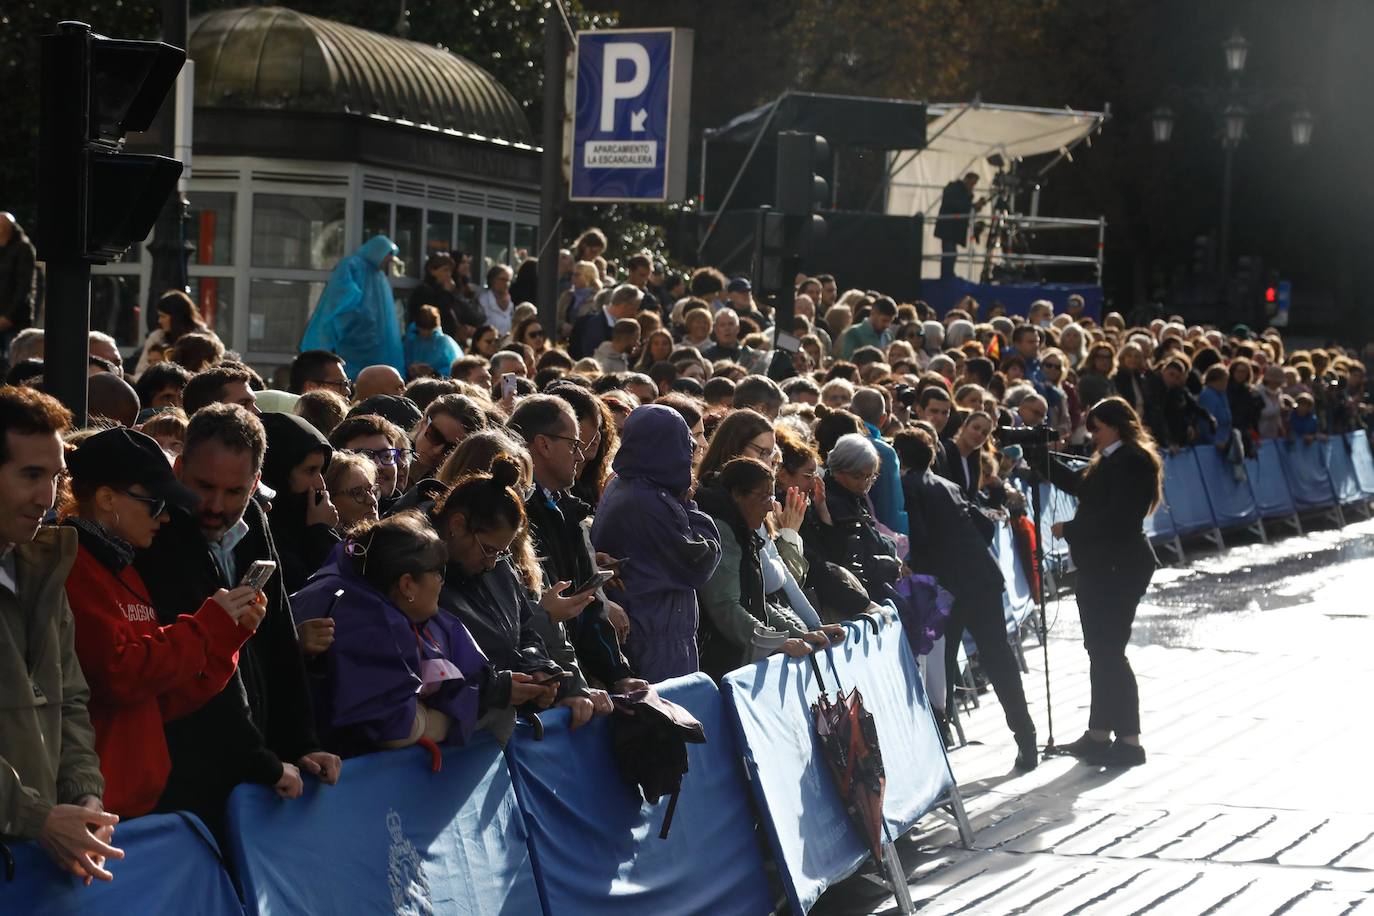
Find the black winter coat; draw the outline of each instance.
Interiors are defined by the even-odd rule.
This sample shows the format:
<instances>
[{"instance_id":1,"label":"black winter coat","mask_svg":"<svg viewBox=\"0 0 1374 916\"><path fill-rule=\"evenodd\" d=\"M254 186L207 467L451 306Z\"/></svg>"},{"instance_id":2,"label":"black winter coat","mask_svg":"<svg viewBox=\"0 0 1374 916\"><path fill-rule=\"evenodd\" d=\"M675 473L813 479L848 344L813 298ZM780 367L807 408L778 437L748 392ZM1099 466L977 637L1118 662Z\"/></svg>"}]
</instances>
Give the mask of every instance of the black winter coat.
<instances>
[{"instance_id":1,"label":"black winter coat","mask_svg":"<svg viewBox=\"0 0 1374 916\"><path fill-rule=\"evenodd\" d=\"M282 761L291 762L322 748L316 736L303 662L280 566L264 588L269 607L261 624L240 650L238 669L224 690L197 711L165 726L172 767L160 810L191 809L215 828L222 821L224 804L231 789L242 781L271 785L281 777ZM173 624L179 615L194 613L218 588L238 585L225 578L192 516L174 511L170 522L161 528L151 546L137 555L134 565L147 586L161 625ZM243 517L250 529L233 551L239 577L258 559L279 560L264 512L256 500L250 500Z\"/></svg>"},{"instance_id":2,"label":"black winter coat","mask_svg":"<svg viewBox=\"0 0 1374 916\"><path fill-rule=\"evenodd\" d=\"M1068 542L1073 560L1081 573L1126 566L1133 569L1154 566L1154 556L1143 530L1143 523L1156 499L1160 487L1159 470L1141 445L1125 442L1112 453L1086 468L1072 469L1057 460L1050 465L1051 483L1079 499L1075 517L1064 524L1064 538Z\"/></svg>"},{"instance_id":3,"label":"black winter coat","mask_svg":"<svg viewBox=\"0 0 1374 916\"><path fill-rule=\"evenodd\" d=\"M1001 572L988 549L991 521L971 505L958 485L928 470L922 474L909 471L901 476L908 521L910 552L906 562L913 572L935 576L945 588L957 597L983 588L1001 589L1003 580Z\"/></svg>"}]
</instances>

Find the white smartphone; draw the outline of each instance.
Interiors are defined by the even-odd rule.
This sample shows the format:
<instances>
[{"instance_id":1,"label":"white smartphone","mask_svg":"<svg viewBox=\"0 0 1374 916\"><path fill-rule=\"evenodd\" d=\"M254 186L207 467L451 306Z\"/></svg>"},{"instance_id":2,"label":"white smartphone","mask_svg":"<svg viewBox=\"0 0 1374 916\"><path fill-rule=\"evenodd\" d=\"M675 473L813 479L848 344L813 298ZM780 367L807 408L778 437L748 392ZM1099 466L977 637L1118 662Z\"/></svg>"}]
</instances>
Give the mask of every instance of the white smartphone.
<instances>
[{"instance_id":1,"label":"white smartphone","mask_svg":"<svg viewBox=\"0 0 1374 916\"><path fill-rule=\"evenodd\" d=\"M510 372L502 374L502 392L503 398L513 398L517 391L517 374Z\"/></svg>"},{"instance_id":2,"label":"white smartphone","mask_svg":"<svg viewBox=\"0 0 1374 916\"><path fill-rule=\"evenodd\" d=\"M250 587L256 590L261 590L275 572L277 564L270 560L257 560L251 565L240 581L239 587Z\"/></svg>"}]
</instances>

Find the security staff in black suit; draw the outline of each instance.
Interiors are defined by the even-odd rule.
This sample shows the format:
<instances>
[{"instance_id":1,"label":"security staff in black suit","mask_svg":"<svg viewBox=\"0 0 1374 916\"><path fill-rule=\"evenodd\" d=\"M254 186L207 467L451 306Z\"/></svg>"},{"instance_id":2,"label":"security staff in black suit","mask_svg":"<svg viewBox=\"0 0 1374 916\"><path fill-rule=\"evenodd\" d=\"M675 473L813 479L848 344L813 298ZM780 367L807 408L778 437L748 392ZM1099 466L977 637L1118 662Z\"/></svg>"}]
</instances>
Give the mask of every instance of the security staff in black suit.
<instances>
[{"instance_id":1,"label":"security staff in black suit","mask_svg":"<svg viewBox=\"0 0 1374 916\"><path fill-rule=\"evenodd\" d=\"M947 685L945 709L952 709L958 647L966 628L973 635L982 665L1002 705L1007 724L1015 736L1018 750L1015 766L1022 771L1034 769L1038 761L1035 726L1027 707L1019 669L1009 645L1003 606L1004 577L988 549L992 521L968 503L958 486L932 472L931 466L935 453L935 439L924 425L899 432L893 442L903 468L902 481L908 519L910 551L906 564L915 572L934 576L956 598L945 631Z\"/></svg>"},{"instance_id":2,"label":"security staff in black suit","mask_svg":"<svg viewBox=\"0 0 1374 916\"><path fill-rule=\"evenodd\" d=\"M1131 767L1145 762L1145 753L1139 742L1140 724L1137 682L1125 653L1139 600L1144 596L1155 567L1155 557L1143 530L1143 521L1159 500L1163 468L1152 439L1127 401L1115 396L1096 403L1089 412L1085 423L1097 451L1087 468L1072 469L1056 460L1050 467L1051 483L1079 499L1074 519L1053 524L1052 533L1067 540L1077 571L1076 593L1085 645L1090 661L1091 706L1087 732L1063 749L1094 764ZM1116 742L1109 743L1109 733L1116 733Z\"/></svg>"}]
</instances>

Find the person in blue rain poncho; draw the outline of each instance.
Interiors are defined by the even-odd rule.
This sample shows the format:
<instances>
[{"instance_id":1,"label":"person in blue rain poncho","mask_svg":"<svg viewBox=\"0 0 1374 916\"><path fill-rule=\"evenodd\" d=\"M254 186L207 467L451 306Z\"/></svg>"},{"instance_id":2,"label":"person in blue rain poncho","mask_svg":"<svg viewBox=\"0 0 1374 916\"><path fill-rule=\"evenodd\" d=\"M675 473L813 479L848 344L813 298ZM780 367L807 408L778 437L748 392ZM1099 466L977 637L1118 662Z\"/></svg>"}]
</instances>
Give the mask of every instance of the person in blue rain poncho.
<instances>
[{"instance_id":1,"label":"person in blue rain poncho","mask_svg":"<svg viewBox=\"0 0 1374 916\"><path fill-rule=\"evenodd\" d=\"M300 345L300 351L320 349L333 352L344 358L346 375L353 380L363 368L372 365L391 365L404 377L406 368L394 298L386 275L390 262L399 250L395 243L383 235L376 235L336 266L308 324Z\"/></svg>"},{"instance_id":2,"label":"person in blue rain poncho","mask_svg":"<svg viewBox=\"0 0 1374 916\"><path fill-rule=\"evenodd\" d=\"M647 405L634 409L627 419L613 465L616 476L603 495L592 526L591 539L595 548L621 560L622 591L613 592L616 601L625 607L632 625L626 651L638 676L653 683L694 672L699 669L697 639L699 612L696 590L709 580L721 558L720 536L712 517L698 509L692 498L692 461L695 444L683 416L665 405Z\"/></svg>"}]
</instances>

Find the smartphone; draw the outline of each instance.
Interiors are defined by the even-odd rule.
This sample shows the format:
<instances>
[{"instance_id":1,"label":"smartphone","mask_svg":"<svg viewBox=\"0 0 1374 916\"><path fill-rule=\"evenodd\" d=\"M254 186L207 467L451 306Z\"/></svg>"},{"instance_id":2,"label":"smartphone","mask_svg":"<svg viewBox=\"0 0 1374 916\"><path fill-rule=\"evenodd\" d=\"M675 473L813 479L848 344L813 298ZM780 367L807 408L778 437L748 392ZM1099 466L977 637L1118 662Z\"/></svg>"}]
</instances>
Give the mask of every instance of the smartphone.
<instances>
[{"instance_id":1,"label":"smartphone","mask_svg":"<svg viewBox=\"0 0 1374 916\"><path fill-rule=\"evenodd\" d=\"M270 560L257 560L251 565L240 581L239 587L250 587L256 590L261 590L275 572L277 564Z\"/></svg>"},{"instance_id":2,"label":"smartphone","mask_svg":"<svg viewBox=\"0 0 1374 916\"><path fill-rule=\"evenodd\" d=\"M611 571L597 570L587 580L571 585L560 594L561 597L571 597L599 587L614 578L617 574Z\"/></svg>"},{"instance_id":3,"label":"smartphone","mask_svg":"<svg viewBox=\"0 0 1374 916\"><path fill-rule=\"evenodd\" d=\"M800 339L793 335L785 332L777 331L775 339L775 345L777 349L794 354L800 350Z\"/></svg>"},{"instance_id":4,"label":"smartphone","mask_svg":"<svg viewBox=\"0 0 1374 916\"><path fill-rule=\"evenodd\" d=\"M517 374L508 372L502 375L502 394L503 398L513 398L517 391Z\"/></svg>"},{"instance_id":5,"label":"smartphone","mask_svg":"<svg viewBox=\"0 0 1374 916\"><path fill-rule=\"evenodd\" d=\"M557 672L537 672L532 674L535 684L542 686L559 683L571 677L571 672L565 671Z\"/></svg>"}]
</instances>

